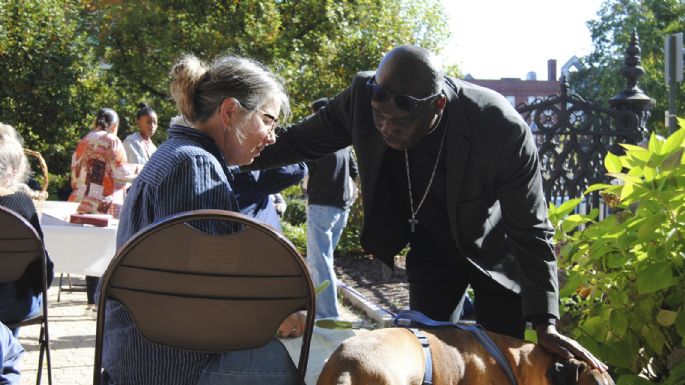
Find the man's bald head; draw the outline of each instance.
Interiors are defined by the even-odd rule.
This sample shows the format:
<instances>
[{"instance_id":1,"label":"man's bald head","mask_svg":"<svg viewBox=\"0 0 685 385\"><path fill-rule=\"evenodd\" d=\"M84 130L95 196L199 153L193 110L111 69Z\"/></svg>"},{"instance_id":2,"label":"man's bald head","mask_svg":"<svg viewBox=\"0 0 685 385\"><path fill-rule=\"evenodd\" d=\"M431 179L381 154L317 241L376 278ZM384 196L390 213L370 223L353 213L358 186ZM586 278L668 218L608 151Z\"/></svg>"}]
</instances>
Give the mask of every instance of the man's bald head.
<instances>
[{"instance_id":1,"label":"man's bald head","mask_svg":"<svg viewBox=\"0 0 685 385\"><path fill-rule=\"evenodd\" d=\"M412 95L417 98L423 98L435 94L441 90L443 74L442 67L434 54L423 48L411 45L398 46L386 54L379 65L376 74L376 82L393 93Z\"/></svg>"}]
</instances>

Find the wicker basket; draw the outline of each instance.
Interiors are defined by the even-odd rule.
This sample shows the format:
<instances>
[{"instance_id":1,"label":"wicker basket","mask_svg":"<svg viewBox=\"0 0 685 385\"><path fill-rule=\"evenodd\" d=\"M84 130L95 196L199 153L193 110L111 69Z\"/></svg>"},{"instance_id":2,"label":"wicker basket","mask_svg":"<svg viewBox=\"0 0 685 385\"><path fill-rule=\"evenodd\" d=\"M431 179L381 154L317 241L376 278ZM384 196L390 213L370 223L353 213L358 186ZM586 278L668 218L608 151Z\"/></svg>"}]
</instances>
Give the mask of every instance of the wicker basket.
<instances>
[{"instance_id":1,"label":"wicker basket","mask_svg":"<svg viewBox=\"0 0 685 385\"><path fill-rule=\"evenodd\" d=\"M25 193L31 197L39 215L42 213L43 206L43 202L47 199L48 195L47 191L49 182L49 177L47 165L45 161L40 152L35 151L28 149L23 150L27 156L36 158L40 167L43 178L42 189L38 191L33 190L27 187Z\"/></svg>"}]
</instances>

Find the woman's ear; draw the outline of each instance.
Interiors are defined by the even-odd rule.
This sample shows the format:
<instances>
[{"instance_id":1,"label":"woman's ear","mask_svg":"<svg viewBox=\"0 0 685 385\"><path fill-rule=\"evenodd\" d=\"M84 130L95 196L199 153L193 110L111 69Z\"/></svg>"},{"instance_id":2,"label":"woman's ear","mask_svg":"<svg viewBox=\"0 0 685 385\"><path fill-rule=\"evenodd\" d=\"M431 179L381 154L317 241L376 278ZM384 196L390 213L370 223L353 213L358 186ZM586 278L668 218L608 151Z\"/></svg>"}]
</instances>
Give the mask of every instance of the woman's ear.
<instances>
[{"instance_id":1,"label":"woman's ear","mask_svg":"<svg viewBox=\"0 0 685 385\"><path fill-rule=\"evenodd\" d=\"M240 106L239 102L233 97L225 98L220 106L220 117L222 125L225 127L229 126L229 122L235 119L235 115L236 115Z\"/></svg>"}]
</instances>

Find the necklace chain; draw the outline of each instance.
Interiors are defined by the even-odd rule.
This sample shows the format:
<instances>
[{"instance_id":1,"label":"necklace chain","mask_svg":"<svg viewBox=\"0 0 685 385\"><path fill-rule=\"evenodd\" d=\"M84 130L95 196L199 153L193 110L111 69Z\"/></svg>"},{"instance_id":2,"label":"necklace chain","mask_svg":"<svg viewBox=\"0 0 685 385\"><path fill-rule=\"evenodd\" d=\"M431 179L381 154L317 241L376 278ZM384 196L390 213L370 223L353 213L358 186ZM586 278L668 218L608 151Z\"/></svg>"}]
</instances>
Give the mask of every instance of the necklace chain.
<instances>
[{"instance_id":1,"label":"necklace chain","mask_svg":"<svg viewBox=\"0 0 685 385\"><path fill-rule=\"evenodd\" d=\"M416 217L424 202L432 185L439 161L446 135L447 129L445 126L434 166L427 186L421 199L416 209L414 209L414 205L410 172L409 166L408 151L407 149L404 150L406 171L407 175L408 187L410 203L411 218L408 221L410 225L410 229L412 233L415 231L415 225L419 223Z\"/></svg>"}]
</instances>

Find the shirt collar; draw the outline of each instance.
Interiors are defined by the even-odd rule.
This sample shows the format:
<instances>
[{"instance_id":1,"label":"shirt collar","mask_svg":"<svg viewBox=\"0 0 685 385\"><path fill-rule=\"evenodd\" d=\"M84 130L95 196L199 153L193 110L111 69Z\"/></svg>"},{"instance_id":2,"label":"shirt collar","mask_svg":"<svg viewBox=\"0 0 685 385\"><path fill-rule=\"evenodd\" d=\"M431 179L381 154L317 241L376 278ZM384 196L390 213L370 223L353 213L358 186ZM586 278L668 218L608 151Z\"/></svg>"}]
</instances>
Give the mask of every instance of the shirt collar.
<instances>
[{"instance_id":1,"label":"shirt collar","mask_svg":"<svg viewBox=\"0 0 685 385\"><path fill-rule=\"evenodd\" d=\"M238 166L229 166L221 150L210 135L203 131L193 128L178 124L173 124L168 130L169 138L177 137L183 137L188 138L197 142L206 150L216 157L221 165L229 181L232 181L239 168Z\"/></svg>"}]
</instances>

